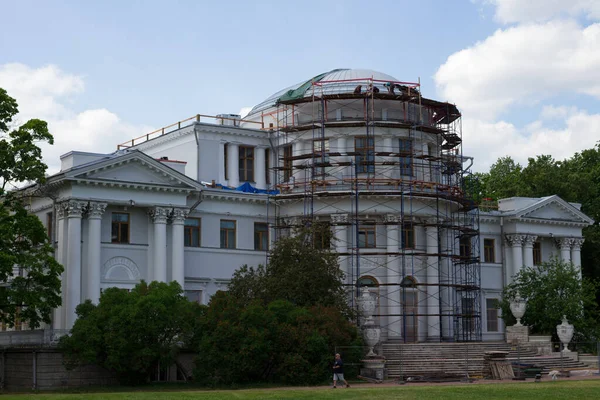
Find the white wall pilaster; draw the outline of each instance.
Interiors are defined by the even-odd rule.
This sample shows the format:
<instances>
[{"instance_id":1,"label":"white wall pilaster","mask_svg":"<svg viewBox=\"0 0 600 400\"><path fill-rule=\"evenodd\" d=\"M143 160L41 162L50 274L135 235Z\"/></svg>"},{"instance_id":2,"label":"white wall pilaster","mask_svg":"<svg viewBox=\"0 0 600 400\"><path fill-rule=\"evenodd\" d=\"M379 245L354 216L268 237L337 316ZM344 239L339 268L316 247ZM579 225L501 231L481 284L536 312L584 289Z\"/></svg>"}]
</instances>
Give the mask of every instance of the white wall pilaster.
<instances>
[{"instance_id":1,"label":"white wall pilaster","mask_svg":"<svg viewBox=\"0 0 600 400\"><path fill-rule=\"evenodd\" d=\"M239 145L236 143L228 143L227 148L228 153L227 158L228 186L233 187L239 187Z\"/></svg>"},{"instance_id":2,"label":"white wall pilaster","mask_svg":"<svg viewBox=\"0 0 600 400\"><path fill-rule=\"evenodd\" d=\"M71 329L74 324L77 317L75 311L76 307L81 303L81 230L82 215L87 202L74 200L68 202L67 208L68 230L68 240L69 244L66 259L66 275L67 279L66 296L66 329Z\"/></svg>"},{"instance_id":3,"label":"white wall pilaster","mask_svg":"<svg viewBox=\"0 0 600 400\"><path fill-rule=\"evenodd\" d=\"M401 305L399 285L402 279L400 268L399 245L399 231L400 215L388 214L383 216L383 221L386 227L387 245L387 268L386 272L388 313L389 315L387 323L388 329L388 338L400 338L402 335Z\"/></svg>"},{"instance_id":4,"label":"white wall pilaster","mask_svg":"<svg viewBox=\"0 0 600 400\"><path fill-rule=\"evenodd\" d=\"M571 261L571 246L573 243L574 239L572 238L557 238L556 241L556 245L560 250L560 256L562 261L568 263L572 262Z\"/></svg>"},{"instance_id":5,"label":"white wall pilaster","mask_svg":"<svg viewBox=\"0 0 600 400\"><path fill-rule=\"evenodd\" d=\"M440 341L440 322L439 281L439 273L438 256L439 252L438 233L438 228L434 224L426 227L427 263L427 315L427 339L433 341Z\"/></svg>"},{"instance_id":6,"label":"white wall pilaster","mask_svg":"<svg viewBox=\"0 0 600 400\"><path fill-rule=\"evenodd\" d=\"M348 269L348 256L344 254L348 251L348 237L347 232L348 214L334 214L330 216L333 225L335 242L334 245L337 253L342 254L339 257L340 268L346 276L346 284L352 284L350 271ZM357 280L359 277L356 277Z\"/></svg>"},{"instance_id":7,"label":"white wall pilaster","mask_svg":"<svg viewBox=\"0 0 600 400\"><path fill-rule=\"evenodd\" d=\"M524 264L526 267L530 267L530 268L534 266L533 253L533 246L537 239L537 236L533 235L527 235L524 240L523 242L524 258Z\"/></svg>"},{"instance_id":8,"label":"white wall pilaster","mask_svg":"<svg viewBox=\"0 0 600 400\"><path fill-rule=\"evenodd\" d=\"M149 211L151 217L154 225L153 261L154 265L153 280L161 282L167 282L167 266L166 241L167 208L155 207Z\"/></svg>"},{"instance_id":9,"label":"white wall pilaster","mask_svg":"<svg viewBox=\"0 0 600 400\"><path fill-rule=\"evenodd\" d=\"M66 265L66 255L68 250L67 229L68 225L66 215L66 210L68 206L68 203L60 203L55 206L55 212L57 220L57 226L56 239L57 243L56 258L59 263L64 266ZM67 292L66 271L61 274L61 291L62 305L58 307L54 310L54 316L53 327L56 329L64 329L66 324L65 317L66 293Z\"/></svg>"},{"instance_id":10,"label":"white wall pilaster","mask_svg":"<svg viewBox=\"0 0 600 400\"><path fill-rule=\"evenodd\" d=\"M578 271L579 275L579 276L580 281L582 277L581 266L581 247L583 244L585 239L583 238L575 238L574 237L573 242L571 249L571 260L573 264Z\"/></svg>"},{"instance_id":11,"label":"white wall pilaster","mask_svg":"<svg viewBox=\"0 0 600 400\"><path fill-rule=\"evenodd\" d=\"M182 289L185 289L185 278L184 255L184 226L185 220L188 214L188 210L184 209L174 209L171 215L172 237L171 250L171 260L172 272L171 277L173 281L177 281L180 285Z\"/></svg>"},{"instance_id":12,"label":"white wall pilaster","mask_svg":"<svg viewBox=\"0 0 600 400\"><path fill-rule=\"evenodd\" d=\"M85 297L96 304L99 302L100 294L101 266L101 222L102 216L107 207L106 203L91 202L87 209L88 226L87 279L86 292Z\"/></svg>"},{"instance_id":13,"label":"white wall pilaster","mask_svg":"<svg viewBox=\"0 0 600 400\"><path fill-rule=\"evenodd\" d=\"M512 248L512 267L510 275L512 282L512 277L519 273L523 265L523 251L522 246L525 235L506 235L507 244Z\"/></svg>"},{"instance_id":14,"label":"white wall pilaster","mask_svg":"<svg viewBox=\"0 0 600 400\"><path fill-rule=\"evenodd\" d=\"M267 189L266 185L265 152L265 147L257 146L254 150L255 154L254 163L254 168L255 174L254 178L257 189Z\"/></svg>"}]
</instances>

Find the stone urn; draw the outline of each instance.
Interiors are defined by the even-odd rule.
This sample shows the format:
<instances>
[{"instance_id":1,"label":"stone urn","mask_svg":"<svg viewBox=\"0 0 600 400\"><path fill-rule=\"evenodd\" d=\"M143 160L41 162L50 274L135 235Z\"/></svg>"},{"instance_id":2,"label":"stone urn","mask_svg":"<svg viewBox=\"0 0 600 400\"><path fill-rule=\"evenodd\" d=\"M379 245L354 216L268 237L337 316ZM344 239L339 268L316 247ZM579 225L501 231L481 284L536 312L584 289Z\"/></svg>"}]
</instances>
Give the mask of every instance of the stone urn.
<instances>
[{"instance_id":1,"label":"stone urn","mask_svg":"<svg viewBox=\"0 0 600 400\"><path fill-rule=\"evenodd\" d=\"M369 353L368 351L367 357L376 357L377 355L373 350L374 348L379 342L381 335L381 331L380 327L376 325L372 317L368 316L363 326L363 335L365 342L369 348Z\"/></svg>"},{"instance_id":2,"label":"stone urn","mask_svg":"<svg viewBox=\"0 0 600 400\"><path fill-rule=\"evenodd\" d=\"M361 313L363 317L368 318L372 316L374 312L376 307L377 299L372 295L367 287L363 287L361 296L357 300L358 306Z\"/></svg>"},{"instance_id":3,"label":"stone urn","mask_svg":"<svg viewBox=\"0 0 600 400\"><path fill-rule=\"evenodd\" d=\"M574 326L568 323L566 316L563 315L563 319L561 324L557 325L557 333L560 340L563 346L563 352L570 352L568 345L572 338L574 333Z\"/></svg>"},{"instance_id":4,"label":"stone urn","mask_svg":"<svg viewBox=\"0 0 600 400\"><path fill-rule=\"evenodd\" d=\"M516 297L510 302L510 309L517 321L515 325L513 326L523 326L521 323L521 319L524 315L526 310L526 301L517 293Z\"/></svg>"}]
</instances>

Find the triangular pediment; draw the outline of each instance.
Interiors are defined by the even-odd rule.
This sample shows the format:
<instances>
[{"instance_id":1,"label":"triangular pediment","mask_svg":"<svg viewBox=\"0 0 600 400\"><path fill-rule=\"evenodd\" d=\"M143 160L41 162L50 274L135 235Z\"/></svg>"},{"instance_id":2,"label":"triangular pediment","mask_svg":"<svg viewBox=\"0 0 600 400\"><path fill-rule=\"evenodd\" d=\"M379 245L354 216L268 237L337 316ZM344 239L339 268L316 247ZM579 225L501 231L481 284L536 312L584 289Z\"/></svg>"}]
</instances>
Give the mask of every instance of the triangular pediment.
<instances>
[{"instance_id":1,"label":"triangular pediment","mask_svg":"<svg viewBox=\"0 0 600 400\"><path fill-rule=\"evenodd\" d=\"M167 185L176 183L175 178L171 176L149 168L147 165L143 165L138 162L132 162L117 166L86 174L85 177L89 179L97 179L136 183L156 184Z\"/></svg>"},{"instance_id":2,"label":"triangular pediment","mask_svg":"<svg viewBox=\"0 0 600 400\"><path fill-rule=\"evenodd\" d=\"M557 196L551 196L520 210L515 211L515 217L519 218L541 220L560 222L568 222L582 224L592 224L594 221L574 206Z\"/></svg>"},{"instance_id":3,"label":"triangular pediment","mask_svg":"<svg viewBox=\"0 0 600 400\"><path fill-rule=\"evenodd\" d=\"M199 184L189 177L138 151L128 153L88 164L80 168L75 168L68 173L65 177L69 179L80 181L93 182L105 182L113 184L120 184L136 186L152 186L188 190L199 190Z\"/></svg>"}]
</instances>

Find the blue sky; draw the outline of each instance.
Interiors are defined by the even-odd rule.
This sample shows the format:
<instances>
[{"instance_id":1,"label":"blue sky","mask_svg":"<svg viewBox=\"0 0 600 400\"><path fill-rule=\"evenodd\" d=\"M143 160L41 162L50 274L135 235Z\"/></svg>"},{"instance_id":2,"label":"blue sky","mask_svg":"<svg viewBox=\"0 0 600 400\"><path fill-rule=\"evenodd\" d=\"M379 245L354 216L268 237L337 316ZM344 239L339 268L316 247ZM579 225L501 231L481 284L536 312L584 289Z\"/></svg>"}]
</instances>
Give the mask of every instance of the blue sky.
<instances>
[{"instance_id":1,"label":"blue sky","mask_svg":"<svg viewBox=\"0 0 600 400\"><path fill-rule=\"evenodd\" d=\"M401 80L416 81L420 76L425 96L456 102L463 113L473 146L464 145L479 159L480 170L488 167L497 157L508 153L523 162L537 151L546 151L561 159L596 142L578 140L569 129L587 130L585 136L597 135L600 89L592 83L598 77L592 70L600 68L598 8L584 1L532 0L525 5L509 0L455 1L257 1L251 2L217 1L0 1L1 13L8 16L0 27L0 84L19 100L24 116L29 116L25 108L38 111L51 122L58 147L48 153L50 158L69 150L65 145L109 151L118 142L195 114L235 113L260 101L284 87L334 68L366 68L385 72ZM487 152L502 137L501 144L513 140L520 149L512 154L510 145ZM569 135L569 145L540 147L540 143L554 141ZM543 37L572 38L557 45L543 41ZM568 64L583 56L576 68ZM560 62L560 54L575 53ZM565 82L553 83L556 76Z\"/></svg>"}]
</instances>

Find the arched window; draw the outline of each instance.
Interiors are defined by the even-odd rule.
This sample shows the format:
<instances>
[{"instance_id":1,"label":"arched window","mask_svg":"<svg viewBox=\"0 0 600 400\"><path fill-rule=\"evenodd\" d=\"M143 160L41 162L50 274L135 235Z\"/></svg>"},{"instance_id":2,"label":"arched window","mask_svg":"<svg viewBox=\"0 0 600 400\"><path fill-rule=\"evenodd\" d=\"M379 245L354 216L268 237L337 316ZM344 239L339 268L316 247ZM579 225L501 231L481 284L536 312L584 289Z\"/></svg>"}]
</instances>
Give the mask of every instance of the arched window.
<instances>
[{"instance_id":1,"label":"arched window","mask_svg":"<svg viewBox=\"0 0 600 400\"><path fill-rule=\"evenodd\" d=\"M361 287L367 286L368 287L378 287L379 285L378 281L373 277L371 276L364 276L358 279L358 285Z\"/></svg>"},{"instance_id":2,"label":"arched window","mask_svg":"<svg viewBox=\"0 0 600 400\"><path fill-rule=\"evenodd\" d=\"M411 288L415 288L417 283L416 279L415 278L411 276L407 276L402 280L401 285L403 287Z\"/></svg>"}]
</instances>

